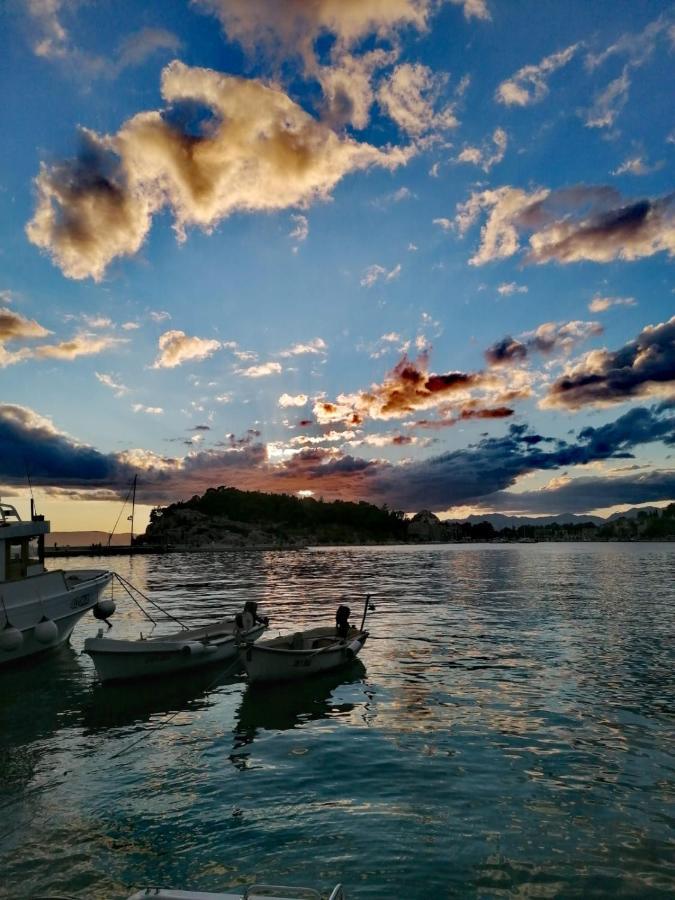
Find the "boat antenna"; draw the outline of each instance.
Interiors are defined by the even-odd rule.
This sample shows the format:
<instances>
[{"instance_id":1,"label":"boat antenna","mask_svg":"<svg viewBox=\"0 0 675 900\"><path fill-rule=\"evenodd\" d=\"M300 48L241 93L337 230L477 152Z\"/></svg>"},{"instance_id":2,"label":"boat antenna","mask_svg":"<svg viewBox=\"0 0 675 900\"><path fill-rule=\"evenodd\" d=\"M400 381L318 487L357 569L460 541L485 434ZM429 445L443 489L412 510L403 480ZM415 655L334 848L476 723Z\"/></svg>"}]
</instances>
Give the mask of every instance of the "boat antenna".
<instances>
[{"instance_id":1,"label":"boat antenna","mask_svg":"<svg viewBox=\"0 0 675 900\"><path fill-rule=\"evenodd\" d=\"M132 508L131 515L127 518L131 523L131 527L130 546L133 546L134 534L134 525L135 503L136 496L137 478L137 474L134 475L132 490Z\"/></svg>"},{"instance_id":2,"label":"boat antenna","mask_svg":"<svg viewBox=\"0 0 675 900\"><path fill-rule=\"evenodd\" d=\"M37 512L33 492L28 463L24 456L24 464L29 488L30 496L30 511L31 521L34 521L35 516Z\"/></svg>"}]
</instances>

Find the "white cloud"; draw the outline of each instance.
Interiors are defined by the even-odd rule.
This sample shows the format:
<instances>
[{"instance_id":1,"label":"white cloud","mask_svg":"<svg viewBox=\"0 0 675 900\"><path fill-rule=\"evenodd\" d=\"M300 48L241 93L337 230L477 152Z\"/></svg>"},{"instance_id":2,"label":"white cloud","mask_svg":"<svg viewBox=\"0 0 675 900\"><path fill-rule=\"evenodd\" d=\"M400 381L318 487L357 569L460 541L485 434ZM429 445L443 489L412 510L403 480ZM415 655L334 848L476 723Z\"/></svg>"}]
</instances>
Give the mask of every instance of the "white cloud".
<instances>
[{"instance_id":1,"label":"white cloud","mask_svg":"<svg viewBox=\"0 0 675 900\"><path fill-rule=\"evenodd\" d=\"M432 224L438 225L444 231L448 231L452 230L453 226L453 222L449 218L445 217L441 217L433 219Z\"/></svg>"},{"instance_id":2,"label":"white cloud","mask_svg":"<svg viewBox=\"0 0 675 900\"><path fill-rule=\"evenodd\" d=\"M83 314L82 319L90 328L97 329L111 328L114 325L110 318L100 315L93 315L93 316Z\"/></svg>"},{"instance_id":3,"label":"white cloud","mask_svg":"<svg viewBox=\"0 0 675 900\"><path fill-rule=\"evenodd\" d=\"M568 63L581 45L577 43L544 58L537 65L527 65L521 68L513 77L502 82L496 90L495 99L499 102L506 105L526 106L540 102L549 92L548 79L554 72Z\"/></svg>"},{"instance_id":4,"label":"white cloud","mask_svg":"<svg viewBox=\"0 0 675 900\"><path fill-rule=\"evenodd\" d=\"M284 393L278 398L278 405L282 407L303 407L308 401L308 395L304 394L291 395Z\"/></svg>"},{"instance_id":5,"label":"white cloud","mask_svg":"<svg viewBox=\"0 0 675 900\"><path fill-rule=\"evenodd\" d=\"M320 83L324 94L323 107L323 118L330 126L339 128L349 124L356 129L363 129L368 125L371 107L375 98L372 82L375 71L395 62L398 55L398 50L386 51L379 48L356 57L346 52L338 51L333 65L316 67L316 77Z\"/></svg>"},{"instance_id":6,"label":"white cloud","mask_svg":"<svg viewBox=\"0 0 675 900\"><path fill-rule=\"evenodd\" d=\"M400 28L408 26L424 31L434 4L432 0L333 0L208 0L196 0L196 5L218 16L228 39L238 41L249 52L260 46L270 52L285 56L290 53L300 55L310 69L315 66L314 43L319 36L330 34L334 36L340 53L372 34L381 39L393 39ZM470 6L481 5L481 0L465 0Z\"/></svg>"},{"instance_id":7,"label":"white cloud","mask_svg":"<svg viewBox=\"0 0 675 900\"><path fill-rule=\"evenodd\" d=\"M122 323L121 328L126 331L136 330L140 328L140 323L132 321Z\"/></svg>"},{"instance_id":8,"label":"white cloud","mask_svg":"<svg viewBox=\"0 0 675 900\"><path fill-rule=\"evenodd\" d=\"M129 388L119 381L116 381L112 375L104 373L95 372L95 376L99 382L113 391L116 397L121 397L129 393Z\"/></svg>"},{"instance_id":9,"label":"white cloud","mask_svg":"<svg viewBox=\"0 0 675 900\"><path fill-rule=\"evenodd\" d=\"M665 162L661 161L650 165L640 156L628 157L617 169L612 171L611 175L619 176L623 174L630 174L636 176L644 176L649 174L662 168Z\"/></svg>"},{"instance_id":10,"label":"white cloud","mask_svg":"<svg viewBox=\"0 0 675 900\"><path fill-rule=\"evenodd\" d=\"M493 133L492 138L493 148L486 142L480 147L467 146L461 151L456 160L458 162L474 164L482 168L484 172L489 172L492 167L503 159L508 145L508 137L504 129L497 127Z\"/></svg>"},{"instance_id":11,"label":"white cloud","mask_svg":"<svg viewBox=\"0 0 675 900\"><path fill-rule=\"evenodd\" d=\"M458 125L452 104L448 104L436 111L442 93L447 83L447 76L434 72L429 68L421 64L402 63L395 68L391 75L382 82L378 90L377 99L384 112L403 130L414 137L419 137L427 132L450 129Z\"/></svg>"},{"instance_id":12,"label":"white cloud","mask_svg":"<svg viewBox=\"0 0 675 900\"><path fill-rule=\"evenodd\" d=\"M491 19L490 13L485 0L450 0L455 5L462 6L465 18L468 20L475 18L486 21Z\"/></svg>"},{"instance_id":13,"label":"white cloud","mask_svg":"<svg viewBox=\"0 0 675 900\"><path fill-rule=\"evenodd\" d=\"M289 348L279 352L279 357L289 357L303 355L317 355L324 354L327 349L327 344L322 338L318 337L308 342L295 344Z\"/></svg>"},{"instance_id":14,"label":"white cloud","mask_svg":"<svg viewBox=\"0 0 675 900\"><path fill-rule=\"evenodd\" d=\"M526 262L540 263L553 261L568 263L584 260L606 262L616 259L633 261L662 251L675 256L675 195L632 201L624 199L616 189L606 186L579 185L552 191L548 189L536 189L529 193L509 186L473 193L468 201L458 204L456 222L459 232L463 235L485 211L486 217L478 250L469 261L473 266L512 256L520 249L521 233L529 233L529 251Z\"/></svg>"},{"instance_id":15,"label":"white cloud","mask_svg":"<svg viewBox=\"0 0 675 900\"><path fill-rule=\"evenodd\" d=\"M160 323L167 320L171 320L171 315L167 311L161 310L155 311L150 311L149 316L154 322Z\"/></svg>"},{"instance_id":16,"label":"white cloud","mask_svg":"<svg viewBox=\"0 0 675 900\"><path fill-rule=\"evenodd\" d=\"M587 127L594 128L610 127L614 124L621 110L627 101L631 82L628 76L628 67L625 67L621 75L615 79L599 94L595 98L593 105L587 112L585 123Z\"/></svg>"},{"instance_id":17,"label":"white cloud","mask_svg":"<svg viewBox=\"0 0 675 900\"><path fill-rule=\"evenodd\" d=\"M520 285L514 282L506 282L500 284L497 288L498 293L503 296L509 296L515 293L528 293L528 286Z\"/></svg>"},{"instance_id":18,"label":"white cloud","mask_svg":"<svg viewBox=\"0 0 675 900\"><path fill-rule=\"evenodd\" d=\"M127 343L127 339L118 338L110 336L101 336L81 333L68 340L52 345L40 345L30 352L37 358L43 358L65 360L71 360L81 356L95 355L123 344Z\"/></svg>"},{"instance_id":19,"label":"white cloud","mask_svg":"<svg viewBox=\"0 0 675 900\"><path fill-rule=\"evenodd\" d=\"M400 262L392 269L388 271L383 267L377 264L372 265L367 268L360 282L361 286L369 288L381 280L388 281L396 279L399 275L402 269Z\"/></svg>"},{"instance_id":20,"label":"white cloud","mask_svg":"<svg viewBox=\"0 0 675 900\"><path fill-rule=\"evenodd\" d=\"M51 333L46 329L34 320L29 319L14 311L6 308L0 308L0 344L7 341L32 339L45 337Z\"/></svg>"},{"instance_id":21,"label":"white cloud","mask_svg":"<svg viewBox=\"0 0 675 900\"><path fill-rule=\"evenodd\" d=\"M171 208L178 240L185 240L187 227L196 226L209 233L221 220L237 211L250 212L304 206L330 197L331 190L347 173L376 166L393 169L407 161L415 152L414 147L381 149L338 134L315 119L280 90L253 79L240 78L174 61L162 71L162 96L168 104L194 101L212 109L213 117L200 137L185 133L174 123L168 123L159 111L142 112L127 120L115 135L100 135L84 129L81 134L88 151L79 160L42 166L35 183L38 198L36 211L26 230L30 241L49 253L68 278L101 280L108 265L117 257L136 255L147 235L154 215L165 207Z\"/></svg>"},{"instance_id":22,"label":"white cloud","mask_svg":"<svg viewBox=\"0 0 675 900\"><path fill-rule=\"evenodd\" d=\"M290 218L294 224L294 226L288 236L293 240L296 241L296 245L293 249L297 252L297 244L304 242L307 238L309 234L309 223L307 217L301 214L292 214Z\"/></svg>"},{"instance_id":23,"label":"white cloud","mask_svg":"<svg viewBox=\"0 0 675 900\"><path fill-rule=\"evenodd\" d=\"M610 297L594 296L588 305L589 311L596 313L606 311L610 308L616 306L636 306L636 300L631 297Z\"/></svg>"},{"instance_id":24,"label":"white cloud","mask_svg":"<svg viewBox=\"0 0 675 900\"><path fill-rule=\"evenodd\" d=\"M282 372L282 366L277 362L268 362L266 363L242 369L235 370L236 374L250 378L258 378L278 374Z\"/></svg>"},{"instance_id":25,"label":"white cloud","mask_svg":"<svg viewBox=\"0 0 675 900\"><path fill-rule=\"evenodd\" d=\"M205 339L186 335L182 330L172 330L164 333L159 337L158 346L160 351L152 368L173 368L188 361L200 361L209 357L221 347L221 342L213 339Z\"/></svg>"},{"instance_id":26,"label":"white cloud","mask_svg":"<svg viewBox=\"0 0 675 900\"><path fill-rule=\"evenodd\" d=\"M140 403L132 404L132 410L136 413L143 413L149 415L162 415L164 412L163 408L157 407L146 406Z\"/></svg>"},{"instance_id":27,"label":"white cloud","mask_svg":"<svg viewBox=\"0 0 675 900\"><path fill-rule=\"evenodd\" d=\"M456 222L460 235L465 234L468 229L477 219L483 210L489 210L488 218L481 230L481 243L478 251L470 260L471 265L480 265L492 260L506 258L518 251L519 243L518 231L515 223L520 212L548 196L549 190L539 190L529 194L519 188L503 187L497 189L473 193L470 199L462 204L458 204L458 212Z\"/></svg>"}]
</instances>

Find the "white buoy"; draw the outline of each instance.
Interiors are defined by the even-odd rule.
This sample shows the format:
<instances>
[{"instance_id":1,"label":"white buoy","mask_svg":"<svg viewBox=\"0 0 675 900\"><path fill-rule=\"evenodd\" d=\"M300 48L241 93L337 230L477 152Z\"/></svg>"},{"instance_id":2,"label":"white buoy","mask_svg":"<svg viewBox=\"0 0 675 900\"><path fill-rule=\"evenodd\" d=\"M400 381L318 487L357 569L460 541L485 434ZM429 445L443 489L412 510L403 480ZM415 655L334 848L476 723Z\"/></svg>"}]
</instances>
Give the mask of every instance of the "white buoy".
<instances>
[{"instance_id":1,"label":"white buoy","mask_svg":"<svg viewBox=\"0 0 675 900\"><path fill-rule=\"evenodd\" d=\"M13 626L7 621L6 625L0 632L0 648L6 652L11 652L17 650L23 642L23 636L21 631Z\"/></svg>"},{"instance_id":2,"label":"white buoy","mask_svg":"<svg viewBox=\"0 0 675 900\"><path fill-rule=\"evenodd\" d=\"M46 645L53 643L58 637L58 628L55 622L44 615L41 620L34 628L34 638L40 643Z\"/></svg>"},{"instance_id":3,"label":"white buoy","mask_svg":"<svg viewBox=\"0 0 675 900\"><path fill-rule=\"evenodd\" d=\"M106 620L116 611L116 605L114 601L110 599L105 600L99 600L93 608L93 613L95 618L101 620Z\"/></svg>"}]
</instances>

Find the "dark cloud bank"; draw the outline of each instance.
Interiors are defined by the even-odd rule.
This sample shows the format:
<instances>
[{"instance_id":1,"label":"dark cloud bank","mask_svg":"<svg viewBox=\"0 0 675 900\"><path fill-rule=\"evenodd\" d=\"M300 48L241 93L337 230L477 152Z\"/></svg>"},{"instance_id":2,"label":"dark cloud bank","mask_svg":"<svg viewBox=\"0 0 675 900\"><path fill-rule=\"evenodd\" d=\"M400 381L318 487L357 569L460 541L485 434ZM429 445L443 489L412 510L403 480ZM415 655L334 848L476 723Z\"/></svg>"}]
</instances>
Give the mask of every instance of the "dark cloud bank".
<instances>
[{"instance_id":1,"label":"dark cloud bank","mask_svg":"<svg viewBox=\"0 0 675 900\"><path fill-rule=\"evenodd\" d=\"M167 503L221 484L235 484L241 488L283 492L310 489L327 498L364 499L408 510L427 508L442 510L455 505L472 504L512 509L514 495L504 494L520 476L536 471L551 471L601 460L631 458L634 447L659 440L675 447L675 402L633 409L607 425L582 429L573 443L534 434L527 426L512 424L503 437L484 437L474 444L427 460L396 465L377 460L365 460L319 448L306 449L280 465L270 464L264 445L252 443L230 449L206 449L181 459L152 456L141 451L107 455L77 442L56 430L49 421L22 407L0 405L0 480L8 485L25 484L27 466L34 484L50 488L74 490L85 499L88 492L106 489L123 495L134 472L140 473L140 500L149 503ZM515 502L527 510L579 511L626 502L634 503L675 498L672 472L647 475L587 479L588 492L579 486L519 496Z\"/></svg>"}]
</instances>

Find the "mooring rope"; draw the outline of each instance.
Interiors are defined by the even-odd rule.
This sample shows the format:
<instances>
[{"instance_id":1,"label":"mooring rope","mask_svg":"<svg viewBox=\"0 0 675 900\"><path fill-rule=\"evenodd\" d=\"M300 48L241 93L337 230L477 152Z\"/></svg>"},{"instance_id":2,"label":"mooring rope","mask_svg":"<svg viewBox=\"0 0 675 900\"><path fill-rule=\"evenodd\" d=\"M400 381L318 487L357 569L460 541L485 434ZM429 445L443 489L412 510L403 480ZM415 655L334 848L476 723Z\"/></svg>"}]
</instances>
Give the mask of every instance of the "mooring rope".
<instances>
[{"instance_id":1,"label":"mooring rope","mask_svg":"<svg viewBox=\"0 0 675 900\"><path fill-rule=\"evenodd\" d=\"M188 630L188 626L154 601L138 588L117 572L112 572L113 575L124 589L133 601L152 623L157 624L156 620L147 612L133 595L131 591L135 591L148 603L157 609L168 618L180 625L182 629Z\"/></svg>"}]
</instances>

